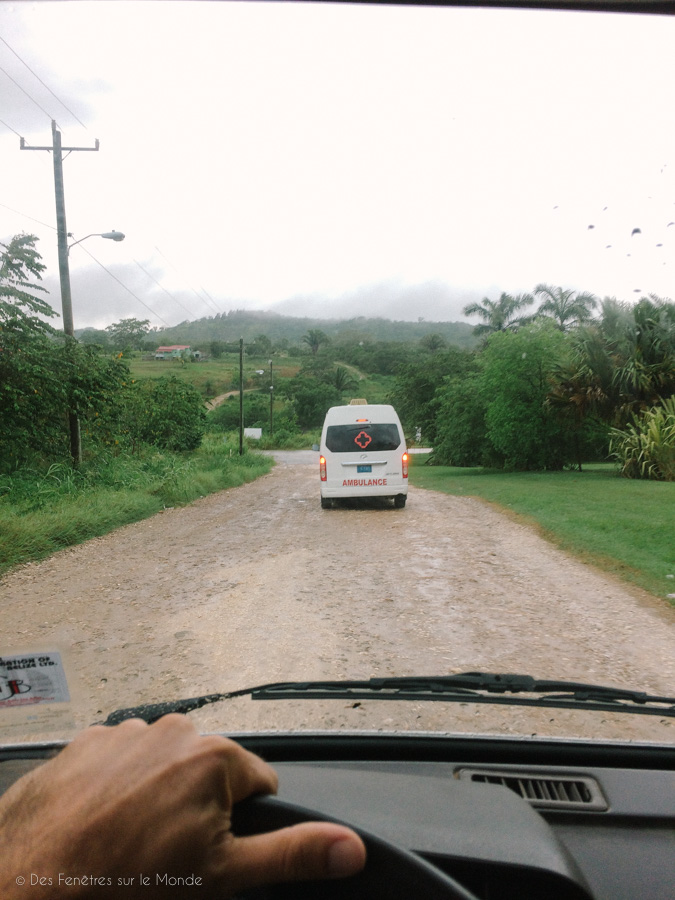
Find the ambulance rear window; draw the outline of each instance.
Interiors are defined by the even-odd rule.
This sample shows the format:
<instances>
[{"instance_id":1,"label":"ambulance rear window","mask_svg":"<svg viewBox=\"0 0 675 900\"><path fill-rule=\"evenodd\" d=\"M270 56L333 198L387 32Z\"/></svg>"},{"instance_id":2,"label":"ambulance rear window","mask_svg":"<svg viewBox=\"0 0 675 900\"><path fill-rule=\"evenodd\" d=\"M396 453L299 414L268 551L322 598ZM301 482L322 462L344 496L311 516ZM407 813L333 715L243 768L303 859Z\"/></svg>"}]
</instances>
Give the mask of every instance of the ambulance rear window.
<instances>
[{"instance_id":1,"label":"ambulance rear window","mask_svg":"<svg viewBox=\"0 0 675 900\"><path fill-rule=\"evenodd\" d=\"M362 424L357 424L328 426L326 436L326 446L328 450L335 453L366 451L378 452L395 450L400 446L402 439L397 424L370 423Z\"/></svg>"}]
</instances>

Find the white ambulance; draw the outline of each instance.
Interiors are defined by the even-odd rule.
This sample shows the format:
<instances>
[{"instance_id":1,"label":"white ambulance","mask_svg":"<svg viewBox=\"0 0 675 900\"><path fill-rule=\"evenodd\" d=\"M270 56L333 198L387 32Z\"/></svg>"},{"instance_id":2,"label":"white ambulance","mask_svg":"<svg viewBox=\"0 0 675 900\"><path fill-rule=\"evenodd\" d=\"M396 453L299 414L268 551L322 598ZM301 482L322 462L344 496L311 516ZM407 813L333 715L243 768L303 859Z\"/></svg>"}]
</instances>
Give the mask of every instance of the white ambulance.
<instances>
[{"instance_id":1,"label":"white ambulance","mask_svg":"<svg viewBox=\"0 0 675 900\"><path fill-rule=\"evenodd\" d=\"M330 508L335 500L376 497L391 498L396 508L404 508L408 490L408 455L401 423L393 407L389 405L369 404L364 400L352 400L349 405L333 407L328 410L323 427L320 448L320 491L322 509Z\"/></svg>"}]
</instances>

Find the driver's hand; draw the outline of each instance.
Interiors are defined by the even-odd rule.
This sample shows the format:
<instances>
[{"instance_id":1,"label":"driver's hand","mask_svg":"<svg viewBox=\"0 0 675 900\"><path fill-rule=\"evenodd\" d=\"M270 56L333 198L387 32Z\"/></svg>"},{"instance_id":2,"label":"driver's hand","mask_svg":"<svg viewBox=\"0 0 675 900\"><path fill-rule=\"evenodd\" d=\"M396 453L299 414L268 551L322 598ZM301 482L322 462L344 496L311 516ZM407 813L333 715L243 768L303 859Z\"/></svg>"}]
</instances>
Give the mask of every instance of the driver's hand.
<instances>
[{"instance_id":1,"label":"driver's hand","mask_svg":"<svg viewBox=\"0 0 675 900\"><path fill-rule=\"evenodd\" d=\"M271 833L237 838L230 829L232 805L250 795L276 793L278 776L269 765L231 740L216 736L201 737L185 716L169 715L150 726L137 719L112 727L95 726L83 732L56 757L17 781L0 799L0 896L5 900L50 900L114 897L124 898L227 897L244 888L275 882L339 877L357 873L365 863L365 849L359 837L346 827L325 823L305 823ZM185 886L171 888L178 878Z\"/></svg>"}]
</instances>

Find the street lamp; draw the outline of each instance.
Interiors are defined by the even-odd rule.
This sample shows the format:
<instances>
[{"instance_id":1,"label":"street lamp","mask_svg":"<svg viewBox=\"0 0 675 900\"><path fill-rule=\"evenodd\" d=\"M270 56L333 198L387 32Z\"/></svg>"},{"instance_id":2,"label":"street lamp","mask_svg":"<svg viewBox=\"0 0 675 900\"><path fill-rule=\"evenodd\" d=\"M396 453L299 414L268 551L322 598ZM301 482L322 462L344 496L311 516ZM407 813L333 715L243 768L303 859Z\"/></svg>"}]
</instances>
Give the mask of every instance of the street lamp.
<instances>
[{"instance_id":1,"label":"street lamp","mask_svg":"<svg viewBox=\"0 0 675 900\"><path fill-rule=\"evenodd\" d=\"M104 233L92 233L68 245L68 253L73 246L74 246L93 236L98 236L118 242L125 240L125 234L112 229L112 231ZM73 233L68 233L68 237L73 237Z\"/></svg>"}]
</instances>

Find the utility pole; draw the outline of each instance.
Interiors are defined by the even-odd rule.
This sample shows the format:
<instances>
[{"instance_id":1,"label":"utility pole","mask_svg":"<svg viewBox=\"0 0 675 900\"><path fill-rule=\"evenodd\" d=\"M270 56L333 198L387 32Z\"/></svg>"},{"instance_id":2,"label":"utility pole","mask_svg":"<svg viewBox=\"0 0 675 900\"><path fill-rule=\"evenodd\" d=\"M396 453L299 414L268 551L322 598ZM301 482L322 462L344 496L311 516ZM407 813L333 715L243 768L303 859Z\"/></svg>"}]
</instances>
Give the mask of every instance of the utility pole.
<instances>
[{"instance_id":1,"label":"utility pole","mask_svg":"<svg viewBox=\"0 0 675 900\"><path fill-rule=\"evenodd\" d=\"M274 396L273 367L273 363L272 359L269 360L270 372L270 437L273 437L273 410Z\"/></svg>"},{"instance_id":2,"label":"utility pole","mask_svg":"<svg viewBox=\"0 0 675 900\"><path fill-rule=\"evenodd\" d=\"M68 257L67 232L65 209L63 174L63 152L86 151L99 151L99 140L95 141L95 147L62 147L61 135L54 120L52 120L52 146L27 146L24 138L20 138L20 150L39 150L53 152L53 159L57 228L58 253L62 306L63 326L66 337L66 347L75 340ZM79 465L82 460L80 427L76 412L70 410L69 415L71 455L75 465Z\"/></svg>"},{"instance_id":3,"label":"utility pole","mask_svg":"<svg viewBox=\"0 0 675 900\"><path fill-rule=\"evenodd\" d=\"M239 435L239 455L243 455L243 440L244 424L243 401L244 378L243 375L243 355L244 339L240 337L239 360L239 416L240 420Z\"/></svg>"}]
</instances>

